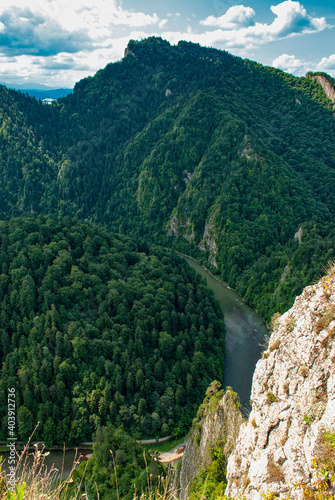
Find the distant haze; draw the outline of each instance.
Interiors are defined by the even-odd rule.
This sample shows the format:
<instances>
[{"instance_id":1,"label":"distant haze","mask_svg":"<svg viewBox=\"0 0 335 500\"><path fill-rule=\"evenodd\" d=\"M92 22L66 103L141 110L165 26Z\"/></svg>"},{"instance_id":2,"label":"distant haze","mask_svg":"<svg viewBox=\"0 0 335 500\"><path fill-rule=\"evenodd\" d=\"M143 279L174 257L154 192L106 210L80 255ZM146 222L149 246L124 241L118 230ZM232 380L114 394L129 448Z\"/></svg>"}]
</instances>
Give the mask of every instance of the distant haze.
<instances>
[{"instance_id":1,"label":"distant haze","mask_svg":"<svg viewBox=\"0 0 335 500\"><path fill-rule=\"evenodd\" d=\"M26 93L32 97L34 97L37 99L48 99L46 98L57 99L58 97L62 97L72 92L73 89L63 88L58 88L50 87L34 82L21 85L2 83L1 84L6 86L6 87L21 91L21 92Z\"/></svg>"}]
</instances>

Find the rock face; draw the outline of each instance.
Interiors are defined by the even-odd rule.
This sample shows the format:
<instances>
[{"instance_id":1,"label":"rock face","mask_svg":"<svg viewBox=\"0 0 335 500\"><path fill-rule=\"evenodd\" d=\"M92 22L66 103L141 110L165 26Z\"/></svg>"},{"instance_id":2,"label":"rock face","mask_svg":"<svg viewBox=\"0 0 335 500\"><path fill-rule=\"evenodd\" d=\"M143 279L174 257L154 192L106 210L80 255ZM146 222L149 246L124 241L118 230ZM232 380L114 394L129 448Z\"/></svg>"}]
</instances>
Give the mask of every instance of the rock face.
<instances>
[{"instance_id":1,"label":"rock face","mask_svg":"<svg viewBox=\"0 0 335 500\"><path fill-rule=\"evenodd\" d=\"M335 275L324 277L318 284L306 288L290 310L273 321L273 332L269 340L268 349L263 353L263 357L257 364L253 379L251 399L252 409L249 419L241 427L236 447L228 462L226 495L233 498L244 497L248 500L259 500L263 493L271 492L280 497L303 498L302 487L296 488L299 483L313 487L316 483L315 459L321 459L324 447L322 436L325 431L335 433Z\"/></svg>"},{"instance_id":2,"label":"rock face","mask_svg":"<svg viewBox=\"0 0 335 500\"><path fill-rule=\"evenodd\" d=\"M175 482L175 486L178 491L178 498L183 499L187 497L188 489L192 480L196 477L200 468L206 469L211 464L212 458L212 449L219 446L223 448L224 455L228 458L235 445L243 418L239 408L239 404L237 396L233 391L229 390L215 403L216 393L216 388L214 382L207 391L207 397L204 403L200 408L198 414L198 422L194 425L191 436L187 443L182 461L180 472L176 475Z\"/></svg>"},{"instance_id":3,"label":"rock face","mask_svg":"<svg viewBox=\"0 0 335 500\"><path fill-rule=\"evenodd\" d=\"M334 103L335 103L335 90L333 86L326 76L321 74L317 75L315 75L311 74L311 75L307 74L306 76L308 76L313 80L317 81L320 84L328 98Z\"/></svg>"},{"instance_id":4,"label":"rock face","mask_svg":"<svg viewBox=\"0 0 335 500\"><path fill-rule=\"evenodd\" d=\"M215 232L213 220L214 220L214 215L208 220L206 220L205 225L202 241L198 245L201 250L204 251L208 248L209 254L208 260L214 267L218 268L216 260L217 251L217 247L215 239Z\"/></svg>"}]
</instances>

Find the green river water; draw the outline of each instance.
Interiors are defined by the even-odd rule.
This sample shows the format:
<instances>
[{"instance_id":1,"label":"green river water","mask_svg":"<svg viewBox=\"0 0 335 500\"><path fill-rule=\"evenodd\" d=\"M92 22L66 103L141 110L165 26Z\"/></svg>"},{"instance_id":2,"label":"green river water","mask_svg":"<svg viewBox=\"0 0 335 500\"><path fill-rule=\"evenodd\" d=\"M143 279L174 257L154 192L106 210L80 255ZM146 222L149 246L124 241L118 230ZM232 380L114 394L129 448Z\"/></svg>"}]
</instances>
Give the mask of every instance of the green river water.
<instances>
[{"instance_id":1,"label":"green river water","mask_svg":"<svg viewBox=\"0 0 335 500\"><path fill-rule=\"evenodd\" d=\"M259 360L262 349L260 345L264 342L264 338L267 333L267 329L263 320L252 308L245 304L239 295L228 287L224 285L208 272L197 262L183 255L191 267L205 278L209 287L213 290L214 295L219 302L223 311L226 330L225 344L226 350L223 383L223 387L230 386L239 394L242 405L246 410L250 407L249 403L251 390L252 378L256 363Z\"/></svg>"}]
</instances>

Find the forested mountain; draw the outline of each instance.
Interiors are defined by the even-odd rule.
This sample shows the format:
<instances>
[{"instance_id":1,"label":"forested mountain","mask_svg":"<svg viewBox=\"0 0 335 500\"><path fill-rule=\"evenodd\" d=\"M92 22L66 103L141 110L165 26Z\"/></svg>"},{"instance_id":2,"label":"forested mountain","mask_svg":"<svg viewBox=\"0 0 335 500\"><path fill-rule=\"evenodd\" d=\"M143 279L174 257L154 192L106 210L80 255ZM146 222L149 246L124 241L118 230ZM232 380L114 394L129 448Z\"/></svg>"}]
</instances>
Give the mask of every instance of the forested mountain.
<instances>
[{"instance_id":1,"label":"forested mountain","mask_svg":"<svg viewBox=\"0 0 335 500\"><path fill-rule=\"evenodd\" d=\"M0 417L2 422L0 440L6 440L7 419L6 402L8 387L16 389L18 436L23 440L27 440L38 420L40 424L35 437L44 439L47 444L79 442L89 440L98 427L112 423L125 428L134 435L164 435L186 433L208 385L213 379L222 378L224 347L224 328L221 310L203 279L190 268L185 260L170 251L141 242L136 244L127 236L116 236L101 228L66 218L25 216L1 223L0 282L0 360L2 368L0 375Z\"/></svg>"},{"instance_id":2,"label":"forested mountain","mask_svg":"<svg viewBox=\"0 0 335 500\"><path fill-rule=\"evenodd\" d=\"M335 206L335 127L332 103L316 80L309 78L298 78L221 51L183 42L173 46L159 38L151 38L140 42L131 41L122 60L77 83L73 93L48 107L5 88L0 88L0 102L2 117L0 139L0 198L3 217L16 216L22 211L45 213L53 212L92 220L134 238L143 237L166 246L172 246L209 261L221 276L267 319L276 311L284 312L298 293L320 273L321 266L334 256L335 238L334 214Z\"/></svg>"}]
</instances>

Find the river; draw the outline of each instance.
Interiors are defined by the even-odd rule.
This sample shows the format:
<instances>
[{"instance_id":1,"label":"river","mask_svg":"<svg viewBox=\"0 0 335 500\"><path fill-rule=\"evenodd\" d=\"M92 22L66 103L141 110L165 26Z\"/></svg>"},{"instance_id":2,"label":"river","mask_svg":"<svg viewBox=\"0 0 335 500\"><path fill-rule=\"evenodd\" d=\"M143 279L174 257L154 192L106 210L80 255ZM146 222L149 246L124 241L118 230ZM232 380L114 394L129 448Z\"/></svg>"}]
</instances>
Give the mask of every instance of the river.
<instances>
[{"instance_id":1,"label":"river","mask_svg":"<svg viewBox=\"0 0 335 500\"><path fill-rule=\"evenodd\" d=\"M246 413L251 408L249 403L251 390L252 378L256 363L259 360L262 348L260 345L264 342L264 337L268 332L265 324L263 320L253 309L243 302L242 298L234 291L224 285L207 271L197 262L183 255L191 267L205 278L208 286L212 289L215 297L220 304L223 312L226 330L225 344L226 350L223 383L223 387L230 386L239 394L241 402Z\"/></svg>"},{"instance_id":2,"label":"river","mask_svg":"<svg viewBox=\"0 0 335 500\"><path fill-rule=\"evenodd\" d=\"M62 470L62 478L67 477L71 471L73 467L75 459L77 462L80 457L80 461L89 454L92 453L92 449L81 449L75 450L71 449L67 449L65 453L61 450L45 450L44 453L49 452L49 454L44 458L43 463L47 468L48 472L52 469L56 468L60 472L56 474L56 478L58 479ZM0 457L1 455L4 462L3 467L6 472L8 472L8 464L9 452L0 452ZM32 464L33 460L32 454L35 452L33 448L29 453L27 461L27 465ZM22 454L18 450L18 455ZM45 472L45 468L42 470Z\"/></svg>"}]
</instances>

